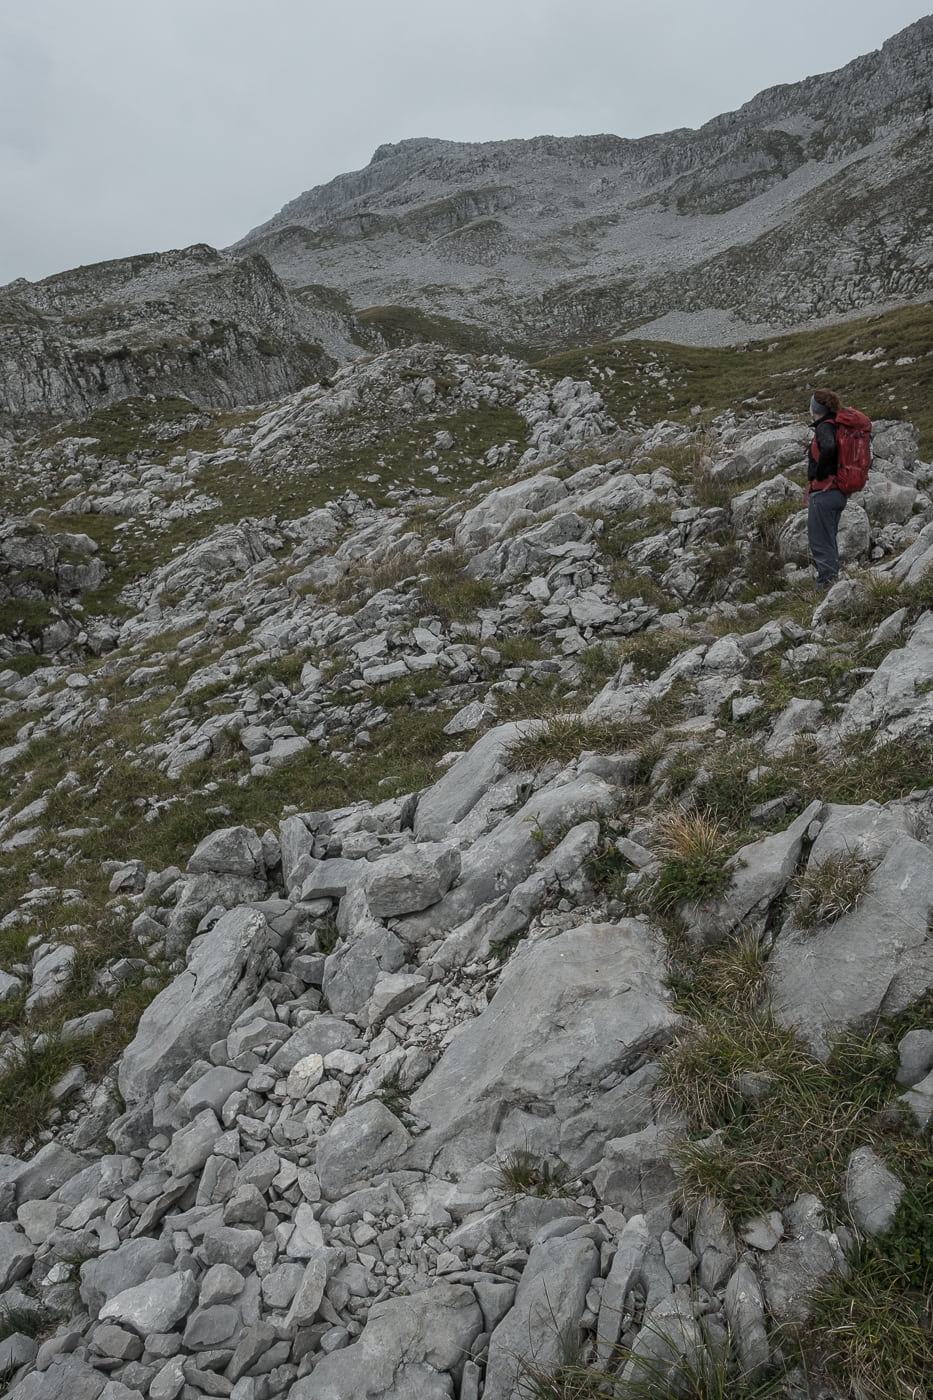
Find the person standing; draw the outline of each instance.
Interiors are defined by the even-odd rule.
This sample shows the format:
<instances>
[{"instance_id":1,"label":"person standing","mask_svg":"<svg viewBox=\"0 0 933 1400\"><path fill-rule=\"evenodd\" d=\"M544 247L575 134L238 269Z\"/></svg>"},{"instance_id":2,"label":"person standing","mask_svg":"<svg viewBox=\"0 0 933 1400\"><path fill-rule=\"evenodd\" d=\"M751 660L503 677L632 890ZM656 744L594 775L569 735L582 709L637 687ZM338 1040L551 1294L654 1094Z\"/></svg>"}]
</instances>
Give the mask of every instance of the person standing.
<instances>
[{"instance_id":1,"label":"person standing","mask_svg":"<svg viewBox=\"0 0 933 1400\"><path fill-rule=\"evenodd\" d=\"M809 414L814 427L814 434L809 447L807 496L809 549L817 571L817 588L828 589L836 582L839 572L838 533L839 519L848 499L839 488L836 478L838 452L835 416L843 406L837 393L827 389L816 389L811 398Z\"/></svg>"}]
</instances>

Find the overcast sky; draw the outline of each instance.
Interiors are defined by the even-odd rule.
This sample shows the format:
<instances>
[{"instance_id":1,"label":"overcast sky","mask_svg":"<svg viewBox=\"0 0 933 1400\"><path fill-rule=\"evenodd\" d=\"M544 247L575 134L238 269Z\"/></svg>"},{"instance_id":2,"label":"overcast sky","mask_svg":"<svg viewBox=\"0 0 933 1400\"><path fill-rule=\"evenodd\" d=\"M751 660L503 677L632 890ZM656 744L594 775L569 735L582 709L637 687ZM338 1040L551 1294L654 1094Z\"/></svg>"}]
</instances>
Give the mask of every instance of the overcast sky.
<instances>
[{"instance_id":1,"label":"overcast sky","mask_svg":"<svg viewBox=\"0 0 933 1400\"><path fill-rule=\"evenodd\" d=\"M740 105L764 88L833 69L875 48L928 10L908 0L780 0L379 0L0 0L0 285L21 275L33 280L86 262L201 242L227 246L306 189L366 164L379 144L418 135L469 141L607 132L630 137L698 124Z\"/></svg>"}]
</instances>

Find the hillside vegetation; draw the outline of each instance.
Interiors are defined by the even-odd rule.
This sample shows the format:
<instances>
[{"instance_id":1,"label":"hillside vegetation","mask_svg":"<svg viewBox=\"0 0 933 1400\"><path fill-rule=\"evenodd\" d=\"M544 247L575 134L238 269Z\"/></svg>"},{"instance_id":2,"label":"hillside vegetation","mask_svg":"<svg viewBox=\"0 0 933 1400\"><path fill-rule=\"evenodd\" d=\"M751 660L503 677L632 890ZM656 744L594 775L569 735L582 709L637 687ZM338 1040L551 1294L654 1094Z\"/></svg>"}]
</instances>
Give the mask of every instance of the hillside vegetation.
<instances>
[{"instance_id":1,"label":"hillside vegetation","mask_svg":"<svg viewBox=\"0 0 933 1400\"><path fill-rule=\"evenodd\" d=\"M398 345L259 409L205 410L184 399L130 398L80 421L4 446L0 534L0 1141L1 1248L11 1396L100 1395L104 1375L132 1395L327 1400L379 1382L383 1393L540 1400L647 1396L883 1400L922 1395L933 1363L930 1316L933 1017L927 922L933 907L933 421L930 407L933 307L928 304L726 351L626 340L535 363L438 344ZM823 382L877 419L871 484L843 515L845 576L827 596L813 590L802 507L807 398Z\"/></svg>"}]
</instances>

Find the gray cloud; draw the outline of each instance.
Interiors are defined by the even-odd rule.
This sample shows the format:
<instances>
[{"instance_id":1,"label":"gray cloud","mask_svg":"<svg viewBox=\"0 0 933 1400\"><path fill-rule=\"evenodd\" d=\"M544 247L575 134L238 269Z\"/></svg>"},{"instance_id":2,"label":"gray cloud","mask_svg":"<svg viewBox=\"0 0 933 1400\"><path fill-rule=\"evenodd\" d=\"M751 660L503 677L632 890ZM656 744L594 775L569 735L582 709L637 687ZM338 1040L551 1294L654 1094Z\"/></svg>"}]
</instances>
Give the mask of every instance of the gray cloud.
<instances>
[{"instance_id":1,"label":"gray cloud","mask_svg":"<svg viewBox=\"0 0 933 1400\"><path fill-rule=\"evenodd\" d=\"M475 0L455 7L432 0L356 0L340 8L325 0L163 0L152 6L120 0L44 0L14 16L0 10L0 284L19 276L38 278L77 264L200 241L224 247L303 190L366 163L377 145L421 134L465 141L609 131L626 137L699 124L748 100L763 88L834 68L875 47L925 12L907 0L825 0L815 27L811 3L788 0L781 6L750 6L747 0L657 0L650 8L634 0Z\"/></svg>"}]
</instances>

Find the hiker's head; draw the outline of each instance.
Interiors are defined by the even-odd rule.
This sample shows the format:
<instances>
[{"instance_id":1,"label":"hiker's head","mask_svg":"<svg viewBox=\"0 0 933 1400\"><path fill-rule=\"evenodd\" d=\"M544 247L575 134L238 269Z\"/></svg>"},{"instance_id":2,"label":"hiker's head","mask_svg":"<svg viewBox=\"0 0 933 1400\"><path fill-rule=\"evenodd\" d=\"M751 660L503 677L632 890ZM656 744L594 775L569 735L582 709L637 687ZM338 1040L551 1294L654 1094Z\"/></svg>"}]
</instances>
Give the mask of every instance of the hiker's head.
<instances>
[{"instance_id":1,"label":"hiker's head","mask_svg":"<svg viewBox=\"0 0 933 1400\"><path fill-rule=\"evenodd\" d=\"M827 416L837 413L842 406L842 402L838 394L828 389L816 389L812 395L809 409L810 417L815 421Z\"/></svg>"}]
</instances>

